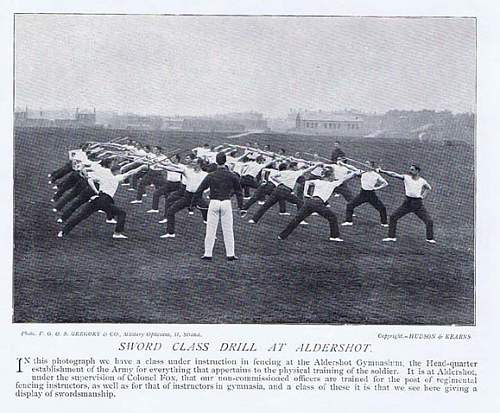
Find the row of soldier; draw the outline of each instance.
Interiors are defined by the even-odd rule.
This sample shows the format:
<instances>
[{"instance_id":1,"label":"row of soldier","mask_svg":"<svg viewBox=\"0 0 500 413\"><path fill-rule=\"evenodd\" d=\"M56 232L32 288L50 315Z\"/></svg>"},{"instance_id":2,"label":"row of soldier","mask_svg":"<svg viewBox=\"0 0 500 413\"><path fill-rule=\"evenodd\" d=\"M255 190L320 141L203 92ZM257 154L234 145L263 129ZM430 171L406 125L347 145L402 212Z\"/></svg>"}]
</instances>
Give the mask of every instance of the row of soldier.
<instances>
[{"instance_id":1,"label":"row of soldier","mask_svg":"<svg viewBox=\"0 0 500 413\"><path fill-rule=\"evenodd\" d=\"M337 148L333 151L331 160L323 159L315 154L307 154L308 161L303 154L287 155L283 149L273 153L268 145L261 149L255 144L240 145L224 144L213 148L206 144L191 150L184 156L180 150L164 152L161 147L149 147L132 140L117 140L105 143L90 142L82 145L80 149L69 152L70 159L63 167L49 174L50 183L55 185L54 211L62 213L58 221L64 225L58 236L67 236L74 227L95 212L101 211L107 214L106 222L116 224L113 239L127 238L124 232L126 212L114 204L114 197L119 185L137 193L131 204L143 204L148 186L153 185L152 204L147 213L160 213L161 198L165 199L164 216L159 222L167 224L166 232L160 238L175 238L175 214L186 208L192 215L195 209L199 210L206 224L207 218L208 202L202 191L198 191L206 177L216 169L216 155L224 152L226 162L224 166L238 176L245 198L240 207L240 215L245 216L254 205L259 204L249 222L256 225L269 208L278 203L280 215L291 215L287 210L287 202L296 205L297 213L277 238L285 240L299 224L308 225L307 217L316 213L328 220L330 229L329 240L342 242L337 217L329 206L331 196L343 196L347 202L344 226L353 226L354 209L365 202L369 203L379 212L381 226L389 227L389 234L383 241L396 241L396 224L401 217L413 211L426 225L426 240L434 244L433 223L423 204L423 200L431 187L420 175L420 168L416 165L411 165L406 175L380 169L374 162L362 163L345 157L344 152ZM405 197L403 204L388 219L386 208L375 192L389 185L381 173L404 181ZM357 177L361 180L361 190L356 196L352 195L347 182Z\"/></svg>"}]
</instances>

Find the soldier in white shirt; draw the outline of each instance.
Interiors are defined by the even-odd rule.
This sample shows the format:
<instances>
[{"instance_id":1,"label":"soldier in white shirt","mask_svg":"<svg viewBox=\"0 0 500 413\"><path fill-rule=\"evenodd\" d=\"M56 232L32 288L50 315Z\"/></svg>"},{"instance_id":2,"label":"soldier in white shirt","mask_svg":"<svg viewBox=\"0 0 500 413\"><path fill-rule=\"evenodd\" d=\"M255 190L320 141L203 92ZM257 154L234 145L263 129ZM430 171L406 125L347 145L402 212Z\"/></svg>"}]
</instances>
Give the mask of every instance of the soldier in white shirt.
<instances>
[{"instance_id":1,"label":"soldier in white shirt","mask_svg":"<svg viewBox=\"0 0 500 413\"><path fill-rule=\"evenodd\" d=\"M291 169L287 170L287 164L281 164L279 168L280 171L271 178L270 178L276 187L270 196L261 207L257 210L252 219L248 220L250 224L256 224L265 213L268 210L275 204L282 200L289 202L296 205L299 210L303 204L303 200L297 197L293 192L297 179L306 173L311 171L321 164L314 164L308 168L298 170L296 162L290 164Z\"/></svg>"},{"instance_id":2,"label":"soldier in white shirt","mask_svg":"<svg viewBox=\"0 0 500 413\"><path fill-rule=\"evenodd\" d=\"M207 143L206 142L203 146L197 147L192 149L192 153L198 158L200 158L202 159L211 152L210 147L211 146Z\"/></svg>"},{"instance_id":3,"label":"soldier in white shirt","mask_svg":"<svg viewBox=\"0 0 500 413\"><path fill-rule=\"evenodd\" d=\"M180 184L178 189L170 193L165 197L164 212L164 218L158 222L162 224L167 222L167 212L169 208L172 204L185 196L186 186L186 177L180 172L170 171L169 172L167 168L168 173L178 173L180 176ZM190 153L185 157L184 162L185 165L191 165L195 162L201 162L201 160L197 160L194 154ZM193 207L190 205L188 208L188 215L194 215ZM173 164L180 164L174 161Z\"/></svg>"},{"instance_id":4,"label":"soldier in white shirt","mask_svg":"<svg viewBox=\"0 0 500 413\"><path fill-rule=\"evenodd\" d=\"M72 167L73 171L72 174L77 173L78 177L71 186L65 188L67 188L64 192L60 193L61 189L58 190L54 195L51 202L55 202L53 210L54 212L62 210L65 206L76 198L84 189L87 185L86 179L82 173L82 168L83 162L87 160L86 156L80 156L78 157L74 157L72 161L73 163Z\"/></svg>"},{"instance_id":5,"label":"soldier in white shirt","mask_svg":"<svg viewBox=\"0 0 500 413\"><path fill-rule=\"evenodd\" d=\"M271 165L274 161L271 159L267 159L261 156L254 161L250 161L242 165L240 172L240 180L244 193L244 198L249 200L250 196L250 188L258 189L258 185L257 178L261 171Z\"/></svg>"},{"instance_id":6,"label":"soldier in white shirt","mask_svg":"<svg viewBox=\"0 0 500 413\"><path fill-rule=\"evenodd\" d=\"M79 172L81 165L82 160L80 158L70 154L70 156L74 156L71 158L72 166L72 171L64 176L64 178L61 182L57 184L57 190L53 196L51 201L56 203L65 193L69 191L75 187L80 186L84 180L81 176Z\"/></svg>"},{"instance_id":7,"label":"soldier in white shirt","mask_svg":"<svg viewBox=\"0 0 500 413\"><path fill-rule=\"evenodd\" d=\"M302 176L297 180L296 187L294 188L294 192L300 200L304 198L304 193L305 183L307 180L311 180L322 179L324 170L323 166L318 166L308 173ZM314 154L314 161L320 162L318 154ZM299 155L299 153L296 154Z\"/></svg>"},{"instance_id":8,"label":"soldier in white shirt","mask_svg":"<svg viewBox=\"0 0 500 413\"><path fill-rule=\"evenodd\" d=\"M83 164L83 168L81 172L86 181L85 186L75 199L73 200L61 210L61 216L57 222L62 223L66 222L71 216L77 210L99 192L94 191L94 188L98 189L98 184L91 185L94 181L100 169L105 169L100 164L89 160ZM108 213L107 220L108 223L116 223L113 219L112 215Z\"/></svg>"},{"instance_id":9,"label":"soldier in white shirt","mask_svg":"<svg viewBox=\"0 0 500 413\"><path fill-rule=\"evenodd\" d=\"M342 180L350 171L354 171L357 169L338 159L337 163L332 165L334 175L336 180ZM354 197L347 183L345 182L337 187L335 191L335 195L336 194L342 195L347 202L351 202Z\"/></svg>"},{"instance_id":10,"label":"soldier in white shirt","mask_svg":"<svg viewBox=\"0 0 500 413\"><path fill-rule=\"evenodd\" d=\"M432 187L420 175L420 167L414 164L410 166L409 174L399 174L391 171L387 171L380 169L378 171L393 177L404 181L406 199L400 207L390 216L388 237L383 239L384 242L396 242L396 233L397 221L404 216L410 213L414 213L419 218L423 221L426 227L426 241L433 244L435 243L433 229L433 221L427 211L423 204L423 200Z\"/></svg>"},{"instance_id":11,"label":"soldier in white shirt","mask_svg":"<svg viewBox=\"0 0 500 413\"><path fill-rule=\"evenodd\" d=\"M342 226L353 226L353 213L355 208L367 202L375 208L379 212L381 225L387 227L388 225L386 207L378 197L376 191L385 187L388 185L387 181L383 178L374 170L366 171L361 174L361 189L359 193L352 201L347 204L346 211L346 218ZM377 165L373 162L367 162L368 166L375 169Z\"/></svg>"},{"instance_id":12,"label":"soldier in white shirt","mask_svg":"<svg viewBox=\"0 0 500 413\"><path fill-rule=\"evenodd\" d=\"M159 212L159 204L161 197L165 197L165 202L168 197L171 193L179 190L181 185L181 180L182 174L179 172L167 171L166 180L161 187L156 189L153 194L152 203L152 208L146 212L149 213L155 213ZM177 154L170 159L174 164L179 164L180 160L180 156Z\"/></svg>"},{"instance_id":13,"label":"soldier in white shirt","mask_svg":"<svg viewBox=\"0 0 500 413\"><path fill-rule=\"evenodd\" d=\"M269 195L276 189L276 185L272 182L272 178L275 174L279 173L278 169L264 168L261 172L261 182L259 186L250 199L245 203L241 212L244 216L247 212L247 211L254 203L259 202L259 205L263 205L265 202L265 197ZM280 215L290 215L286 210L286 202L283 198L278 201L279 207L279 211Z\"/></svg>"},{"instance_id":14,"label":"soldier in white shirt","mask_svg":"<svg viewBox=\"0 0 500 413\"><path fill-rule=\"evenodd\" d=\"M195 193L202 182L207 175L207 172L201 170L202 159L192 161L192 166L188 166L181 164L174 165L174 164L167 165L166 169L175 172L180 172L185 178L185 183L186 187L183 196L170 205L166 212L167 228L166 234L162 235L161 238L175 238L175 214L180 211L191 206L196 206L201 212L203 217L203 221L207 222L208 202L203 198L202 194L195 194Z\"/></svg>"},{"instance_id":15,"label":"soldier in white shirt","mask_svg":"<svg viewBox=\"0 0 500 413\"><path fill-rule=\"evenodd\" d=\"M308 197L293 219L281 233L278 237L281 240L285 240L297 227L302 221L315 212L329 221L330 229L330 241L342 242L340 235L337 218L333 211L327 207L328 201L337 187L341 185L348 180L360 174L360 171L350 171L339 180L335 180L331 169L325 169L325 180L312 180L306 181L304 190Z\"/></svg>"},{"instance_id":16,"label":"soldier in white shirt","mask_svg":"<svg viewBox=\"0 0 500 413\"><path fill-rule=\"evenodd\" d=\"M101 163L106 169L97 173L94 181L99 184L99 190L96 189L93 182L89 183L98 194L89 201L79 213L71 217L66 223L63 228L57 235L61 238L67 236L78 224L89 217L94 213L100 210L104 211L108 216L112 216L117 218L115 230L113 234L113 238L118 239L128 238L123 233L125 224L126 214L123 210L115 205L113 198L120 183L125 179L148 168L145 164L124 174L114 175L111 171L112 163L111 159L106 159Z\"/></svg>"},{"instance_id":17,"label":"soldier in white shirt","mask_svg":"<svg viewBox=\"0 0 500 413\"><path fill-rule=\"evenodd\" d=\"M130 202L134 204L142 203L143 194L145 196L146 188L151 185L154 185L155 189L156 190L160 189L166 182L166 180L162 173L161 169L155 166L150 167L138 182L137 189L136 199ZM154 155L159 158L162 156L163 149L159 146L154 146L152 153L152 159Z\"/></svg>"}]
</instances>

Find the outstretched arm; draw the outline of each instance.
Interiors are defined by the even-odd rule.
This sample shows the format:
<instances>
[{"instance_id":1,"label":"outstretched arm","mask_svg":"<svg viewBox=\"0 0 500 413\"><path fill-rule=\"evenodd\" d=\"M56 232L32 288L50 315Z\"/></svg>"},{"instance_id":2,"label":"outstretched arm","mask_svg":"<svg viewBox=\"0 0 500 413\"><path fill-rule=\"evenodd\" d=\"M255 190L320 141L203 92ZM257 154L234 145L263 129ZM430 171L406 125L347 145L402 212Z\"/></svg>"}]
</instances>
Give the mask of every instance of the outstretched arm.
<instances>
[{"instance_id":1,"label":"outstretched arm","mask_svg":"<svg viewBox=\"0 0 500 413\"><path fill-rule=\"evenodd\" d=\"M308 172L310 172L314 170L315 168L319 167L323 167L324 165L324 163L320 162L316 163L314 163L310 166L309 167L302 170L300 171L304 174Z\"/></svg>"},{"instance_id":2,"label":"outstretched arm","mask_svg":"<svg viewBox=\"0 0 500 413\"><path fill-rule=\"evenodd\" d=\"M360 176L362 172L362 171L359 170L357 169L349 172L343 177L342 182L345 182L357 176Z\"/></svg>"},{"instance_id":3,"label":"outstretched arm","mask_svg":"<svg viewBox=\"0 0 500 413\"><path fill-rule=\"evenodd\" d=\"M134 175L144 170L148 169L148 166L146 165L142 165L137 168L131 170L123 174L117 175L116 176L117 178L120 182L123 181L129 177Z\"/></svg>"},{"instance_id":4,"label":"outstretched arm","mask_svg":"<svg viewBox=\"0 0 500 413\"><path fill-rule=\"evenodd\" d=\"M338 161L337 164L338 164L345 167L346 168L352 171L356 171L359 170L355 167L347 163L340 161Z\"/></svg>"},{"instance_id":5,"label":"outstretched arm","mask_svg":"<svg viewBox=\"0 0 500 413\"><path fill-rule=\"evenodd\" d=\"M400 179L404 179L404 175L402 174L397 173L392 171L383 170L379 168L377 171L377 172L382 173L395 178Z\"/></svg>"}]
</instances>

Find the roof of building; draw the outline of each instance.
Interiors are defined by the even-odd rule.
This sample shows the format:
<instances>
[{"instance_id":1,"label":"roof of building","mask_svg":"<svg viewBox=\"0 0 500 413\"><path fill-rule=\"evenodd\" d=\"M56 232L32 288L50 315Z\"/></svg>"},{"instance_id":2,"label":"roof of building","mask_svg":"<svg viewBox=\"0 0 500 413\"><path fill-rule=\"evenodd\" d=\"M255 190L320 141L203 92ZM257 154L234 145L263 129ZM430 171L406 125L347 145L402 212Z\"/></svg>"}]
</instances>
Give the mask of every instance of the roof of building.
<instances>
[{"instance_id":1,"label":"roof of building","mask_svg":"<svg viewBox=\"0 0 500 413\"><path fill-rule=\"evenodd\" d=\"M301 119L307 121L320 121L343 122L361 122L364 120L360 116L353 114L341 114L333 112L319 111L305 111L303 112L299 112Z\"/></svg>"}]
</instances>

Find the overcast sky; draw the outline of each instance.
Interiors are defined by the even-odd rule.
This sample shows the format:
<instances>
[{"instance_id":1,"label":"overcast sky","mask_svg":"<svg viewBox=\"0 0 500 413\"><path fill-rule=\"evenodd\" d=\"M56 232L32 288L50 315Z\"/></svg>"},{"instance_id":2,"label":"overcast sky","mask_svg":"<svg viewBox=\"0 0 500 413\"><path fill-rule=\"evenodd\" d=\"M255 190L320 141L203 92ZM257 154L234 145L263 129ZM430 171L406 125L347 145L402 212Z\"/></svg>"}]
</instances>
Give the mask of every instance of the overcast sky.
<instances>
[{"instance_id":1,"label":"overcast sky","mask_svg":"<svg viewBox=\"0 0 500 413\"><path fill-rule=\"evenodd\" d=\"M447 109L454 112L475 111L475 20L469 19L238 17L107 16L17 15L15 23L15 46L16 106L39 108L87 108L160 114L206 114L253 110L272 116L284 116L290 108L337 110L352 108L370 112L384 112L390 109Z\"/></svg>"}]
</instances>

